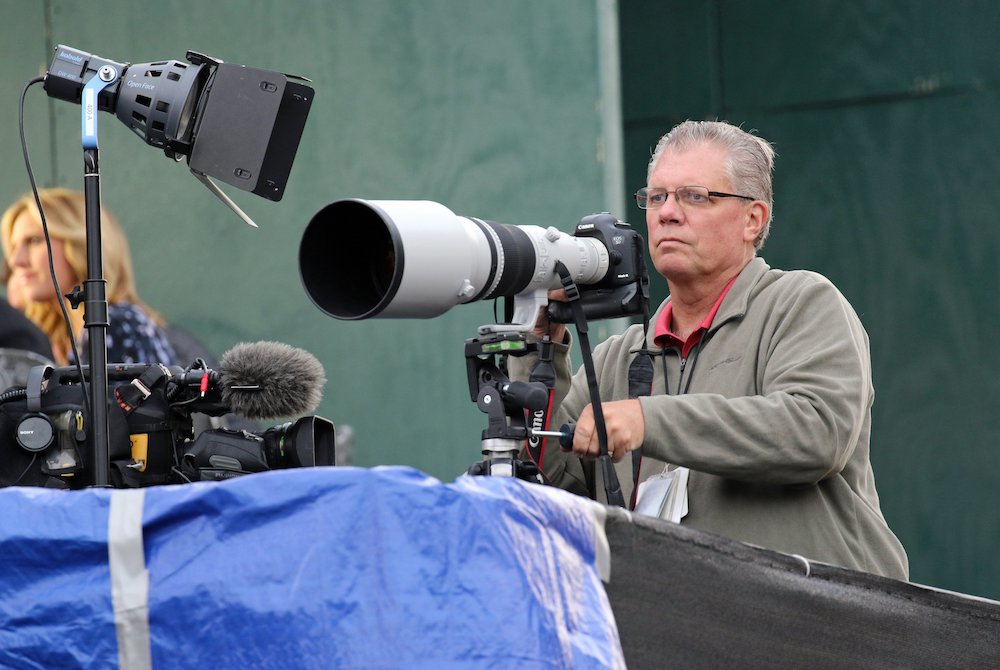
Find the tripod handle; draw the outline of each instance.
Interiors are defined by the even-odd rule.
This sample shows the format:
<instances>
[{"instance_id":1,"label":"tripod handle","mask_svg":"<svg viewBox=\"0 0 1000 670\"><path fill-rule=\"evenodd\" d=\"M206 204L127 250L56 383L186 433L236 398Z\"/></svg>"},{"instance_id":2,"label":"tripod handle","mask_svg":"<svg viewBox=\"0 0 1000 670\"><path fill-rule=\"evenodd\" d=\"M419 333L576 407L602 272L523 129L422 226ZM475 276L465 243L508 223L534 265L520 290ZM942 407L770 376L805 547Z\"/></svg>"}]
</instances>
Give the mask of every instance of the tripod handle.
<instances>
[{"instance_id":1,"label":"tripod handle","mask_svg":"<svg viewBox=\"0 0 1000 670\"><path fill-rule=\"evenodd\" d=\"M576 423L566 423L561 426L559 431L531 430L531 436L546 437L558 438L561 449L567 450L571 450L575 431Z\"/></svg>"}]
</instances>

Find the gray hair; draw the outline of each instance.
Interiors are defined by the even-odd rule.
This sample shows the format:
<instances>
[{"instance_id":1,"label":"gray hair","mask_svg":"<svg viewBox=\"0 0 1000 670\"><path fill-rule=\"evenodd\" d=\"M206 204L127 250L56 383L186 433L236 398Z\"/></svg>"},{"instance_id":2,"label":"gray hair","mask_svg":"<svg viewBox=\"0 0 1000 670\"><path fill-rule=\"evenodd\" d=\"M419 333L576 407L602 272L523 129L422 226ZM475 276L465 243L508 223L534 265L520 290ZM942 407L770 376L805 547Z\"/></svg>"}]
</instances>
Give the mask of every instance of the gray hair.
<instances>
[{"instance_id":1,"label":"gray hair","mask_svg":"<svg viewBox=\"0 0 1000 670\"><path fill-rule=\"evenodd\" d=\"M728 154L725 171L733 189L738 194L751 196L768 204L768 218L754 243L754 247L759 249L770 232L773 208L773 194L772 177L775 153L770 143L727 122L711 121L688 121L676 125L672 130L660 138L652 154L647 171L647 182L663 153L684 151L704 143L711 143L725 150Z\"/></svg>"}]
</instances>

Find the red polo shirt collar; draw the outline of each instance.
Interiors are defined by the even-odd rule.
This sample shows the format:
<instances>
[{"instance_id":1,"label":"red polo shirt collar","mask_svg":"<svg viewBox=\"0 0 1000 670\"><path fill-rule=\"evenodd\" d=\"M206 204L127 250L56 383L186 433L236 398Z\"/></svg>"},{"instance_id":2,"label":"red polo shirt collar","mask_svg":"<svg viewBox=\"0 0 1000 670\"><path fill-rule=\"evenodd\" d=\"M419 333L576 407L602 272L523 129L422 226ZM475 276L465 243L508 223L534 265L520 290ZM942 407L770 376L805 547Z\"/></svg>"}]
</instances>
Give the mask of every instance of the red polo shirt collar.
<instances>
[{"instance_id":1,"label":"red polo shirt collar","mask_svg":"<svg viewBox=\"0 0 1000 670\"><path fill-rule=\"evenodd\" d=\"M678 346L681 350L681 357L686 359L692 348L700 341L704 333L708 331L725 297L735 281L735 276L725 287L712 308L703 320L697 329L692 332L686 340L682 340L670 330L670 326L672 318L672 301L667 303L656 322L654 332L654 343L661 347Z\"/></svg>"}]
</instances>

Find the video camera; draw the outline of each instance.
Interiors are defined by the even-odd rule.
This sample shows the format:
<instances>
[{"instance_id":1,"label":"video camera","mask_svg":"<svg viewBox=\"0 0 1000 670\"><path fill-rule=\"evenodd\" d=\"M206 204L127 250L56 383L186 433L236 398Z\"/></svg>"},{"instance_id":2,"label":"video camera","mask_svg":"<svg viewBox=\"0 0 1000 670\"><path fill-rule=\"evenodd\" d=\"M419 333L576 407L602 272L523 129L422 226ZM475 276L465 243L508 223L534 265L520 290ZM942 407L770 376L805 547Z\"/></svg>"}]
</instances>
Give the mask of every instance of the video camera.
<instances>
[{"instance_id":1,"label":"video camera","mask_svg":"<svg viewBox=\"0 0 1000 670\"><path fill-rule=\"evenodd\" d=\"M219 417L235 411L251 419L265 418L268 399L287 392L287 381L262 379L263 384L237 384L239 374L209 369L199 360L187 368L154 364L108 364L109 391L108 396L110 483L114 488L131 488L162 484L225 479L266 470L335 464L335 440L333 423L319 416L307 416L261 431L211 427L195 435L193 415ZM31 369L25 388L12 388L0 394L0 446L4 457L0 466L0 486L25 485L78 489L94 484L90 426L77 367L38 366ZM318 401L318 393L305 397L298 391L298 398L272 408L279 413ZM276 343L247 344L251 356L272 352ZM296 374L298 384L316 385L315 370L308 360L306 380ZM235 357L237 365L248 360L247 353ZM83 366L84 381L89 383L89 366ZM267 369L258 369L259 376L271 375Z\"/></svg>"}]
</instances>

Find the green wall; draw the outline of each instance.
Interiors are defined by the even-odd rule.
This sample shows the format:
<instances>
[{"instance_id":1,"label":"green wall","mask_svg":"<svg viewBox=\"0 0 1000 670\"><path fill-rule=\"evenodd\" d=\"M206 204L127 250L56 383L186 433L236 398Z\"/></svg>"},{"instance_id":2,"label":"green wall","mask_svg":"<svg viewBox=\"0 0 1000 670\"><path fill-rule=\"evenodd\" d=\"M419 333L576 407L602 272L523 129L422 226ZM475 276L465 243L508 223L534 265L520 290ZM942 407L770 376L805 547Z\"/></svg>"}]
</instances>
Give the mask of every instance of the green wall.
<instances>
[{"instance_id":1,"label":"green wall","mask_svg":"<svg viewBox=\"0 0 1000 670\"><path fill-rule=\"evenodd\" d=\"M166 317L202 336L218 354L240 341L279 340L314 352L325 366L329 380L319 413L354 430L353 459L357 465L408 464L449 481L480 457L480 435L487 422L468 394L463 346L481 324L494 322L492 303L467 304L433 320L344 322L329 318L314 307L299 283L297 255L300 236L311 216L330 201L347 197L437 200L456 212L506 223L552 225L570 232L582 215L621 207L621 158L615 4L602 0L525 0L471 4L463 0L292 0L285 2L229 0L104 1L100 2L4 0L4 84L11 92L0 113L0 147L6 157L0 194L5 203L28 188L17 135L16 92L48 65L54 43L63 43L113 60L137 63L182 57L189 48L237 63L310 77L317 93L283 201L274 203L234 189L226 190L261 227L253 231L226 209L180 165L145 144L108 113L100 117L103 203L118 214L131 239L142 296ZM79 106L48 100L39 85L27 94L28 143L40 183L82 187Z\"/></svg>"},{"instance_id":2,"label":"green wall","mask_svg":"<svg viewBox=\"0 0 1000 670\"><path fill-rule=\"evenodd\" d=\"M871 452L884 513L910 553L912 581L1000 599L1000 572L996 558L1000 544L1000 354L996 345L1000 338L1000 156L994 142L1000 128L1000 47L995 39L1000 5L990 1L885 3L872 1L781 2L623 0L620 7L627 181L631 189L643 184L650 147L664 130L684 118L720 118L753 129L776 145L775 221L762 255L775 267L815 269L829 276L851 300L870 334L876 394Z\"/></svg>"},{"instance_id":3,"label":"green wall","mask_svg":"<svg viewBox=\"0 0 1000 670\"><path fill-rule=\"evenodd\" d=\"M308 76L317 95L284 200L276 204L230 188L229 193L262 227L252 231L214 199L185 169L139 141L109 114L101 117L103 195L130 233L143 296L170 319L197 332L219 353L240 341L275 339L313 351L330 377L319 413L355 430L354 460L358 465L409 464L448 481L478 457L484 418L467 395L462 345L481 323L493 322L491 303L461 306L434 320L343 322L328 318L313 307L298 282L297 244L312 213L342 197L438 200L456 212L511 223L555 225L566 231L591 211L610 210L641 223L642 214L621 195L642 185L650 147L668 127L686 118L720 117L758 131L778 148L774 234L761 254L774 266L814 268L832 278L856 306L871 336L877 394L872 456L886 517L909 549L913 581L1000 599L1000 574L994 556L1000 548L1000 424L997 415L1000 325L999 159L995 149L1000 55L994 36L1000 5L986 0L883 2L868 0L801 2L766 0L510 0L500 3L441 0L138 1L0 0L6 18L0 32L8 103L0 107L0 196L5 202L28 189L18 141L16 98L27 79L43 72L58 41L121 62L181 58L189 48L233 62ZM27 137L40 183L80 186L79 108L46 98L37 86L27 99Z\"/></svg>"}]
</instances>

